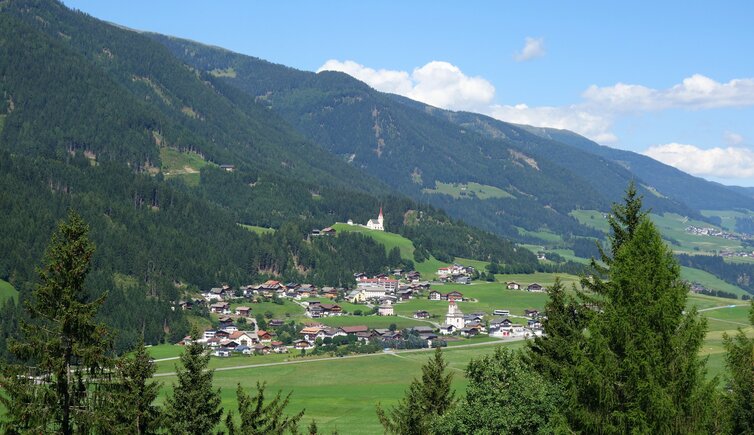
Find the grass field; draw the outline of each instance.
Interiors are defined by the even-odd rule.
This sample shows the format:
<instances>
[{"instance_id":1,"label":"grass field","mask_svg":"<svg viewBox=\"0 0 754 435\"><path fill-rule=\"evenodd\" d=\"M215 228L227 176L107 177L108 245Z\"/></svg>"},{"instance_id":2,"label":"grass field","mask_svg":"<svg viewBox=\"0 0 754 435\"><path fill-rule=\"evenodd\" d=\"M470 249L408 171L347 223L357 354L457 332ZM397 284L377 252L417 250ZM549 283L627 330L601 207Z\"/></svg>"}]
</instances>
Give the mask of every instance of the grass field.
<instances>
[{"instance_id":1,"label":"grass field","mask_svg":"<svg viewBox=\"0 0 754 435\"><path fill-rule=\"evenodd\" d=\"M708 223L691 219L673 213L666 213L662 215L650 214L651 218L666 240L673 241L671 247L675 252L697 254L718 252L724 250L741 250L741 245L739 241L691 234L686 232L685 228L691 225L699 227L715 227ZM609 232L607 220L601 212L593 210L574 210L570 214L582 224L604 232Z\"/></svg>"},{"instance_id":2,"label":"grass field","mask_svg":"<svg viewBox=\"0 0 754 435\"><path fill-rule=\"evenodd\" d=\"M11 298L17 301L18 297L18 291L8 282L0 279L0 303L7 299Z\"/></svg>"},{"instance_id":3,"label":"grass field","mask_svg":"<svg viewBox=\"0 0 754 435\"><path fill-rule=\"evenodd\" d=\"M422 193L435 194L443 194L451 196L456 199L470 198L475 198L483 200L494 198L511 198L515 199L515 197L505 190L493 186L480 184L472 182L468 183L445 183L436 181L435 189L422 189Z\"/></svg>"},{"instance_id":4,"label":"grass field","mask_svg":"<svg viewBox=\"0 0 754 435\"><path fill-rule=\"evenodd\" d=\"M749 295L749 293L739 287L727 283L707 272L697 269L686 267L681 267L681 277L686 280L693 282L697 282L710 289L718 290L733 293L739 296L745 295Z\"/></svg>"},{"instance_id":5,"label":"grass field","mask_svg":"<svg viewBox=\"0 0 754 435\"><path fill-rule=\"evenodd\" d=\"M736 218L743 217L750 217L754 216L754 212L746 211L747 212L742 211L724 210L725 211L717 210L702 210L701 214L708 217L719 217L721 220L721 227L729 231L737 232L736 223Z\"/></svg>"},{"instance_id":6,"label":"grass field","mask_svg":"<svg viewBox=\"0 0 754 435\"><path fill-rule=\"evenodd\" d=\"M413 255L415 248L412 241L400 235L384 231L378 231L359 226L342 223L337 223L332 226L337 232L357 232L367 235L372 238L377 242L385 246L386 253L396 247L400 250L401 258L406 259L413 260ZM415 269L422 274L423 279L434 279L438 268L447 266L447 263L441 262L433 257L421 263L415 263Z\"/></svg>"},{"instance_id":7,"label":"grass field","mask_svg":"<svg viewBox=\"0 0 754 435\"><path fill-rule=\"evenodd\" d=\"M420 375L420 369L430 355L430 351L414 353L394 354L380 354L357 358L348 358L215 372L213 385L220 388L224 407L235 411L236 405L235 389L239 382L248 391L258 382L268 382L268 396L280 389L284 394L293 392L287 413L295 413L302 409L306 410L302 426L306 426L312 419L316 419L321 431L325 434L337 429L340 433L357 434L383 433L374 410L377 403L390 407L400 399L411 380ZM450 368L455 373L453 385L460 394L466 387L463 371L471 358L491 353L495 348L494 343L489 346L482 346L471 348L449 348L444 352ZM260 357L236 358L241 364L255 364L271 356ZM176 377L159 378L163 383L162 394L164 398ZM503 345L515 347L523 346L521 342L511 342ZM233 358L222 361L234 362Z\"/></svg>"},{"instance_id":8,"label":"grass field","mask_svg":"<svg viewBox=\"0 0 754 435\"><path fill-rule=\"evenodd\" d=\"M258 226L248 225L239 223L238 225L248 230L258 234L261 235L274 233L276 231L274 228L270 228Z\"/></svg>"},{"instance_id":9,"label":"grass field","mask_svg":"<svg viewBox=\"0 0 754 435\"><path fill-rule=\"evenodd\" d=\"M160 147L161 170L166 178L175 177L181 177L189 186L195 186L199 184L200 178L200 169L205 166L211 164L198 154L189 152L182 152L172 148L164 147Z\"/></svg>"},{"instance_id":10,"label":"grass field","mask_svg":"<svg viewBox=\"0 0 754 435\"><path fill-rule=\"evenodd\" d=\"M430 355L427 351L412 353L382 353L356 358L340 358L323 361L312 361L323 356L308 356L302 359L295 354L256 356L238 356L230 358L212 358L210 368L229 368L258 364L274 364L293 360L294 364L262 366L214 372L214 386L221 389L223 405L226 409L236 409L235 389L239 383L249 391L257 381L268 383L268 395L280 390L285 394L293 392L287 412L293 413L305 408L306 412L302 427L314 419L325 433L335 430L351 434L382 433L373 408L378 402L389 407L400 399L411 380L420 374L420 368ZM722 307L700 313L708 319L709 332L700 353L707 358L708 377L725 375L725 357L722 334L734 334L739 325L749 334L754 334L754 328L748 326L748 306L729 307L733 301L709 296L689 295L687 305L701 309ZM464 286L444 286L444 290L459 289L467 296L477 298L479 302L466 302L459 304L464 311L473 312L478 308L502 305L515 313L527 307L543 308L546 298L546 294L503 290L501 284L492 283ZM455 375L453 386L459 394L467 387L463 372L470 359L494 352L498 341L476 347L456 347L465 344L490 340L484 338L454 343L445 350L445 357ZM158 362L158 373L168 374L158 379L163 384L161 400L168 394L175 377L169 374L175 371L176 360ZM417 307L434 306L433 311L444 313L447 309L447 303L420 299L396 305L396 310L408 312ZM149 352L156 358L177 356L183 349L178 346L152 346ZM367 317L352 316L326 319L341 322L347 319L362 320ZM501 342L502 345L517 348L524 346L523 342ZM384 321L400 321L399 317L386 317Z\"/></svg>"}]
</instances>

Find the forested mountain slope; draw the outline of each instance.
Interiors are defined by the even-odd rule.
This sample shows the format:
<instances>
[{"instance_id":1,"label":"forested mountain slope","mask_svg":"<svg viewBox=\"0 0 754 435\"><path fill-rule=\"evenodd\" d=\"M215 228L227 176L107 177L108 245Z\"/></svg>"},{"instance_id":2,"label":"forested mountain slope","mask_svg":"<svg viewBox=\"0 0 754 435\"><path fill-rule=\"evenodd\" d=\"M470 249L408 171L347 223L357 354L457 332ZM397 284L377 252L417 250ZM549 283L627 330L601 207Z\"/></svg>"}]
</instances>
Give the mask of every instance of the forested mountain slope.
<instances>
[{"instance_id":1,"label":"forested mountain slope","mask_svg":"<svg viewBox=\"0 0 754 435\"><path fill-rule=\"evenodd\" d=\"M229 95L243 92L281 115L305 135L331 152L406 194L445 209L453 215L486 229L514 237L520 237L519 227L531 230L547 229L564 234L593 235L567 215L573 209L608 209L611 199L620 196L628 181L638 177L619 164L554 140L544 139L512 124L494 134L452 118L454 114L400 97L378 92L345 74L335 72L309 73L189 41L153 34L152 38L162 43L191 67L214 75L213 83L227 83ZM463 190L470 182L504 191L500 195L484 198L480 195L455 196L442 193L446 185L461 185ZM697 216L696 211L679 202L655 196L642 188L649 204L656 211L669 211Z\"/></svg>"},{"instance_id":2,"label":"forested mountain slope","mask_svg":"<svg viewBox=\"0 0 754 435\"><path fill-rule=\"evenodd\" d=\"M411 237L418 249L449 260L456 256L494 260L529 271L538 268L537 257L507 241L448 217L442 212L396 193L386 184L329 153L299 133L280 117L244 93L227 91L227 84L176 59L165 47L140 33L107 24L48 0L21 0L0 3L0 208L4 219L0 231L0 278L15 285L23 303L36 279L35 271L56 222L73 207L90 223L97 248L87 288L94 293L109 292L102 316L118 330L118 349L128 348L143 329L148 342L179 338L189 330L183 312L173 310L178 299L221 282L239 286L271 277L333 285L350 284L355 270L372 273L392 267L381 245L356 234L307 241L309 231L351 218L362 222L374 216L382 205L389 229ZM168 173L164 164L169 156L171 165L201 160L202 168L189 168L195 184ZM240 227L240 223L278 228L273 235L259 236ZM4 306L3 315L11 326L16 307ZM0 354L8 332L0 330ZM221 164L234 165L234 171L220 169Z\"/></svg>"}]
</instances>

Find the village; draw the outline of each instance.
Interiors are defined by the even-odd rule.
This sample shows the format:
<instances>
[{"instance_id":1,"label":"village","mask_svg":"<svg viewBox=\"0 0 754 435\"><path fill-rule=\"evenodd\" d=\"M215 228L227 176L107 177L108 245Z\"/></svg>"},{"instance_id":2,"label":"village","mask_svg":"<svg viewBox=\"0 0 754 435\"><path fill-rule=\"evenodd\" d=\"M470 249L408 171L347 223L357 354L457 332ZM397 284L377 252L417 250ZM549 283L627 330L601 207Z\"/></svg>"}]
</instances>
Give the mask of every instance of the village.
<instances>
[{"instance_id":1,"label":"village","mask_svg":"<svg viewBox=\"0 0 754 435\"><path fill-rule=\"evenodd\" d=\"M542 334L542 314L539 309L531 308L518 315L503 307L485 311L462 312L460 305L472 306L475 301L458 290L441 291L437 290L447 284L471 285L475 270L471 267L455 264L438 269L433 282L423 280L419 272L398 269L374 276L358 273L354 274L355 284L354 288L319 287L304 283L285 283L275 280L233 288L223 285L206 290L199 297L179 302L177 309L208 312L212 325L195 337L187 336L178 345L184 345L196 340L207 345L215 357L289 353L293 356L331 352L340 355L351 353L369 353L389 349L407 349L441 347L457 342L485 338L489 340L522 339ZM525 285L513 281L499 284L500 289L537 293L544 291L544 287L536 283ZM425 303L430 303L433 308L413 310L410 315L395 313L400 304ZM261 312L256 307L271 305L290 307L294 310L278 317L269 311ZM325 319L364 320L356 324L327 325ZM398 329L399 320L413 320L414 326Z\"/></svg>"}]
</instances>

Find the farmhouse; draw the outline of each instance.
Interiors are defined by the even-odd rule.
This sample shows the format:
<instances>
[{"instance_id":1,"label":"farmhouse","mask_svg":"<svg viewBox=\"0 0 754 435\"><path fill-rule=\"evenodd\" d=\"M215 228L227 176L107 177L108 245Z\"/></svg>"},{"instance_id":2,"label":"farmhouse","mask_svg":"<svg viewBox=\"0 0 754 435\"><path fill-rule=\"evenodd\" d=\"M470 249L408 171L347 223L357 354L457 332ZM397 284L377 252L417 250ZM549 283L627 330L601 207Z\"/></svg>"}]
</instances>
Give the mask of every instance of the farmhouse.
<instances>
[{"instance_id":1,"label":"farmhouse","mask_svg":"<svg viewBox=\"0 0 754 435\"><path fill-rule=\"evenodd\" d=\"M521 285L519 283L512 281L508 282L506 282L506 288L510 290L519 290L521 289Z\"/></svg>"},{"instance_id":2,"label":"farmhouse","mask_svg":"<svg viewBox=\"0 0 754 435\"><path fill-rule=\"evenodd\" d=\"M544 291L544 287L537 283L533 283L527 286L527 291L534 292L542 292Z\"/></svg>"},{"instance_id":3,"label":"farmhouse","mask_svg":"<svg viewBox=\"0 0 754 435\"><path fill-rule=\"evenodd\" d=\"M438 300L438 301L442 299L442 294L439 292L434 290L429 292L428 297L429 300Z\"/></svg>"},{"instance_id":4,"label":"farmhouse","mask_svg":"<svg viewBox=\"0 0 754 435\"><path fill-rule=\"evenodd\" d=\"M240 306L235 309L235 314L239 316L245 317L249 317L251 312L251 308L244 306Z\"/></svg>"},{"instance_id":5,"label":"farmhouse","mask_svg":"<svg viewBox=\"0 0 754 435\"><path fill-rule=\"evenodd\" d=\"M431 317L430 313L424 310L418 310L420 311L416 311L413 315L414 318L419 319L427 319Z\"/></svg>"},{"instance_id":6,"label":"farmhouse","mask_svg":"<svg viewBox=\"0 0 754 435\"><path fill-rule=\"evenodd\" d=\"M358 325L356 326L344 326L339 328L341 331L347 335L357 335L360 333L364 333L369 331L368 327L364 325Z\"/></svg>"},{"instance_id":7,"label":"farmhouse","mask_svg":"<svg viewBox=\"0 0 754 435\"><path fill-rule=\"evenodd\" d=\"M230 314L230 308L229 303L225 302L218 302L211 305L210 306L210 312L214 313L223 314Z\"/></svg>"}]
</instances>

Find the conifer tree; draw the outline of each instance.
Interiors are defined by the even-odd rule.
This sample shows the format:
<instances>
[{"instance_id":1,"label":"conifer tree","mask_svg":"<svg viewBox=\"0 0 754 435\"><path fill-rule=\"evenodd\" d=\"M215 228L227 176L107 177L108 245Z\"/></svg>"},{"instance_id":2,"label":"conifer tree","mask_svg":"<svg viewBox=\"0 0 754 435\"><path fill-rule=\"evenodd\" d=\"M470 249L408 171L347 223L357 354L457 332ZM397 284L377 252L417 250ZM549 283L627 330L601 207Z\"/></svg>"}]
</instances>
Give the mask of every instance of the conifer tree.
<instances>
[{"instance_id":1,"label":"conifer tree","mask_svg":"<svg viewBox=\"0 0 754 435\"><path fill-rule=\"evenodd\" d=\"M90 269L90 262L95 249L88 237L89 227L76 212L70 211L66 220L59 224L45 253L45 266L38 270L40 282L26 306L31 321L21 321L22 339L10 343L11 351L20 359L36 366L30 371L31 367L17 367L12 370L16 376L4 378L2 385L7 395L3 400L12 418L5 422L7 432L30 430L36 432L56 432L68 435L77 432L86 432L98 419L100 386L105 382L103 369L111 362L106 353L111 346L108 329L95 319L98 309L104 301L105 294L93 301L84 288L84 282ZM29 421L13 421L16 416Z\"/></svg>"},{"instance_id":2,"label":"conifer tree","mask_svg":"<svg viewBox=\"0 0 754 435\"><path fill-rule=\"evenodd\" d=\"M173 395L168 397L165 412L165 426L169 433L182 435L189 434L210 434L220 420L222 415L220 389L213 390L212 382L214 371L206 370L210 357L205 346L197 342L193 342L186 347L180 358L182 368L177 369L178 384L173 386Z\"/></svg>"},{"instance_id":3,"label":"conifer tree","mask_svg":"<svg viewBox=\"0 0 754 435\"><path fill-rule=\"evenodd\" d=\"M423 367L421 379L414 379L410 385L404 397L397 405L386 411L378 404L376 410L378 417L386 432L396 434L428 434L433 420L448 411L455 403L454 393L452 386L453 373L447 370L447 363L443 357L441 348L437 347L433 355Z\"/></svg>"},{"instance_id":4,"label":"conifer tree","mask_svg":"<svg viewBox=\"0 0 754 435\"><path fill-rule=\"evenodd\" d=\"M641 432L646 433L682 433L703 431L710 415L705 394L714 394L714 389L704 379L704 361L697 356L706 332L706 323L695 310L684 311L688 288L680 279L680 268L656 228L641 209L641 199L636 196L630 185L624 205L614 207L615 219L611 220L612 236L611 257L604 256L608 281L595 276L584 280L587 287L596 292L597 309L590 319L575 359L574 369L568 374L574 392L566 409L572 428L577 431L609 433Z\"/></svg>"},{"instance_id":5,"label":"conifer tree","mask_svg":"<svg viewBox=\"0 0 754 435\"><path fill-rule=\"evenodd\" d=\"M283 415L285 410L289 403L291 392L283 399L279 391L270 403L265 403L264 391L266 384L256 383L257 393L252 397L244 393L239 383L237 389L238 409L241 421L240 426L236 426L232 412L229 412L226 418L226 425L229 435L281 435L286 432L297 433L298 423L304 414L304 410L292 416ZM311 432L312 426L316 434L316 424L313 420L309 428Z\"/></svg>"},{"instance_id":6,"label":"conifer tree","mask_svg":"<svg viewBox=\"0 0 754 435\"><path fill-rule=\"evenodd\" d=\"M548 295L548 300L545 306L545 318L542 322L546 335L538 336L527 342L530 351L523 354L523 358L536 370L545 376L545 378L557 383L563 383L569 379L569 373L573 370L579 348L584 338L582 333L586 327L590 312L578 301L577 297L568 295L560 279L556 277L554 284L546 290Z\"/></svg>"},{"instance_id":7,"label":"conifer tree","mask_svg":"<svg viewBox=\"0 0 754 435\"><path fill-rule=\"evenodd\" d=\"M116 361L116 368L117 378L112 388L109 405L111 418L110 429L116 432L138 434L149 434L157 432L160 422L161 410L153 403L159 394L161 383L149 382L157 369L146 349L142 338L139 343L133 357L125 356Z\"/></svg>"},{"instance_id":8,"label":"conifer tree","mask_svg":"<svg viewBox=\"0 0 754 435\"><path fill-rule=\"evenodd\" d=\"M726 361L730 376L728 384L727 404L726 405L730 412L731 432L739 434L754 434L754 338L750 338L739 328L738 333L733 337L724 334L724 344L726 351ZM751 301L750 322L754 326L754 300Z\"/></svg>"}]
</instances>

